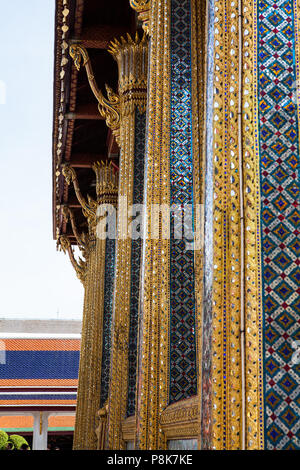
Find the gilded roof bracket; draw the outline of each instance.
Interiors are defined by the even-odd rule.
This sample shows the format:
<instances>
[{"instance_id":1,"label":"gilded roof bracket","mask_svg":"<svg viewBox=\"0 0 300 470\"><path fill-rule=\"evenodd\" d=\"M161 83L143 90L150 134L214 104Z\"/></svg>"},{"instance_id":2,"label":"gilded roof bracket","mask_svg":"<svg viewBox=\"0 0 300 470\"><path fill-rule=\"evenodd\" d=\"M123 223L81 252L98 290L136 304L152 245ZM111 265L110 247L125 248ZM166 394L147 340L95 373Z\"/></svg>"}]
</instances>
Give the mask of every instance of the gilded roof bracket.
<instances>
[{"instance_id":1,"label":"gilded roof bracket","mask_svg":"<svg viewBox=\"0 0 300 470\"><path fill-rule=\"evenodd\" d=\"M90 87L98 102L98 109L100 114L106 121L107 126L111 129L118 143L119 138L120 116L120 100L119 95L114 92L110 86L106 85L107 99L98 87L94 76L93 71L88 53L85 47L79 44L71 44L69 50L70 56L72 57L75 67L79 72L81 65L85 67Z\"/></svg>"},{"instance_id":2,"label":"gilded roof bracket","mask_svg":"<svg viewBox=\"0 0 300 470\"><path fill-rule=\"evenodd\" d=\"M82 208L83 214L88 220L89 223L95 221L96 217L97 206L97 202L93 200L90 196L87 196L88 201L82 196L79 185L76 173L74 169L68 164L64 164L62 167L62 173L65 178L68 185L72 182L74 187L75 192L78 200Z\"/></svg>"},{"instance_id":3,"label":"gilded roof bracket","mask_svg":"<svg viewBox=\"0 0 300 470\"><path fill-rule=\"evenodd\" d=\"M72 210L67 205L63 205L62 208L62 213L66 222L70 221L72 228L72 230L76 239L78 246L82 252L85 257L87 257L85 255L87 247L86 235L83 231L80 235L77 228L74 214Z\"/></svg>"},{"instance_id":4,"label":"gilded roof bracket","mask_svg":"<svg viewBox=\"0 0 300 470\"><path fill-rule=\"evenodd\" d=\"M67 236L63 235L62 234L59 238L58 242L58 246L64 253L68 253L71 263L77 275L77 276L82 283L84 283L86 270L87 263L81 258L77 261L75 258L73 250L70 241Z\"/></svg>"}]
</instances>

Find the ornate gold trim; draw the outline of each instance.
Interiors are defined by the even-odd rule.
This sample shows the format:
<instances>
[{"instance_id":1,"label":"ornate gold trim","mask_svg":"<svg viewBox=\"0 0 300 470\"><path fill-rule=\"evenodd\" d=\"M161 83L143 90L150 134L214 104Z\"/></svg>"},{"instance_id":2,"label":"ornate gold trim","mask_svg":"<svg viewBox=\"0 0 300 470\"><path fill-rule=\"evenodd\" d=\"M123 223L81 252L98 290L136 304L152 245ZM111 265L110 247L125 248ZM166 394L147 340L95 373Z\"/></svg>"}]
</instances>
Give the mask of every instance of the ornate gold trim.
<instances>
[{"instance_id":1,"label":"ornate gold trim","mask_svg":"<svg viewBox=\"0 0 300 470\"><path fill-rule=\"evenodd\" d=\"M76 416L73 446L74 450L95 450L97 447L96 424L96 413L99 408L100 403L101 381L102 348L103 340L102 333L104 303L105 250L106 241L97 238L96 240L90 242L89 257L85 285L84 308L82 330L78 388L77 397Z\"/></svg>"},{"instance_id":2,"label":"ornate gold trim","mask_svg":"<svg viewBox=\"0 0 300 470\"><path fill-rule=\"evenodd\" d=\"M161 427L165 436L165 441L173 439L188 439L197 438L199 433L199 397L196 396L189 399L178 402L169 406L162 412L160 422Z\"/></svg>"},{"instance_id":3,"label":"ornate gold trim","mask_svg":"<svg viewBox=\"0 0 300 470\"><path fill-rule=\"evenodd\" d=\"M130 320L130 299L131 259L131 239L126 228L121 225L125 214L127 214L133 199L134 144L135 140L135 113L130 114L121 119L120 133L121 145L120 168L120 184L118 209L117 232L116 264L115 273L116 278L114 292L114 322L112 340L112 355L111 378L110 396L109 405L109 449L119 449L124 447L121 434L121 423L126 414L127 392L128 368L128 340Z\"/></svg>"},{"instance_id":4,"label":"ornate gold trim","mask_svg":"<svg viewBox=\"0 0 300 470\"><path fill-rule=\"evenodd\" d=\"M206 153L205 144L205 134L204 115L206 99L205 98L205 42L206 20L207 14L205 1L191 0L191 46L192 74L192 127L193 163L193 187L194 203L196 208L201 207L202 210L195 211L194 221L195 225L195 238L194 242L196 245L194 252L195 273L196 329L197 359L197 384L199 403L201 403L202 369L202 323L203 301L203 289L204 281L203 277L204 265L203 261L204 253L204 248L201 242L204 240L204 220L205 188L204 179L206 164L205 157ZM201 423L201 406L199 406L199 413L198 438L200 441Z\"/></svg>"},{"instance_id":5,"label":"ornate gold trim","mask_svg":"<svg viewBox=\"0 0 300 470\"><path fill-rule=\"evenodd\" d=\"M263 449L263 401L262 384L263 373L261 360L262 354L261 300L259 235L260 231L259 170L259 155L256 138L257 132L257 72L255 68L256 41L256 11L254 2L242 3L242 54L243 68L239 71L238 55L239 39L238 7L236 3L227 4L218 2L218 8L215 13L215 67L214 128L214 255L213 340L213 448L230 450L240 449L242 445L242 419L245 419L246 449ZM240 341L241 289L240 279L241 261L240 232L240 189L244 202L244 262L245 348L245 417L242 416L242 406ZM239 73L242 74L242 129L239 137L237 123L239 92L237 86ZM243 187L240 188L239 164L238 156L242 149Z\"/></svg>"},{"instance_id":6,"label":"ornate gold trim","mask_svg":"<svg viewBox=\"0 0 300 470\"><path fill-rule=\"evenodd\" d=\"M75 170L68 165L64 165L62 171L68 184L73 183L76 195L88 223L89 234L88 239L78 233L72 211L66 207L62 208L65 217L70 219L79 247L88 255L84 273L84 282L85 290L79 373L74 441L73 447L77 450L82 449L96 449L98 445L104 445L106 424L103 420L101 436L96 437L96 413L100 403L103 332L105 261L106 241L96 237L96 216L98 204L103 203L116 205L118 186L117 174L110 164L97 162L92 166L96 176L96 186L97 202L87 195L87 200L82 195ZM79 268L75 263L75 259L68 239L61 237L61 243L63 248L68 251L73 265L78 272Z\"/></svg>"},{"instance_id":7,"label":"ornate gold trim","mask_svg":"<svg viewBox=\"0 0 300 470\"><path fill-rule=\"evenodd\" d=\"M239 69L238 63L239 53L239 15L237 2L229 3L218 1L215 8L214 81L214 126L213 130L214 140L213 144L214 184L214 236L213 310L212 315L212 417L213 429L212 448L219 450L235 450L241 448L242 429L241 424L242 401L240 341L241 294L240 273L240 195L239 176L238 87Z\"/></svg>"},{"instance_id":8,"label":"ornate gold trim","mask_svg":"<svg viewBox=\"0 0 300 470\"><path fill-rule=\"evenodd\" d=\"M257 50L257 22L256 18L257 10L255 1L250 1L243 5L243 87L243 149L244 195L245 239L245 368L246 398L245 402L246 438L246 450L264 449L263 367L262 360L263 355L262 300L261 268L260 235L261 231L260 222L260 185L259 152L257 139L258 121L257 71L255 65Z\"/></svg>"}]
</instances>

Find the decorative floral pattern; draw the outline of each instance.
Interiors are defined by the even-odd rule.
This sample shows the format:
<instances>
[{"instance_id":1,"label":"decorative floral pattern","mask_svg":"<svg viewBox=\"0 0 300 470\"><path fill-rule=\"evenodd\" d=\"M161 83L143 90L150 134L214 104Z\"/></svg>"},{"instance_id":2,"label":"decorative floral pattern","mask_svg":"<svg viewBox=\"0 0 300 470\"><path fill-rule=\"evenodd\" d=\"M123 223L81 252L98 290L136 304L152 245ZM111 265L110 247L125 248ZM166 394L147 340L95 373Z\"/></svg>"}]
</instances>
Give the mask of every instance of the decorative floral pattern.
<instances>
[{"instance_id":1,"label":"decorative floral pattern","mask_svg":"<svg viewBox=\"0 0 300 470\"><path fill-rule=\"evenodd\" d=\"M293 363L293 341L300 339L299 316L300 312L299 287L300 274L299 263L300 244L299 239L299 160L298 123L296 97L295 25L292 0L287 1L259 0L258 5L258 57L260 149L261 195L261 232L263 251L262 262L264 305L264 360L265 382L265 449L300 449L299 364Z\"/></svg>"}]
</instances>

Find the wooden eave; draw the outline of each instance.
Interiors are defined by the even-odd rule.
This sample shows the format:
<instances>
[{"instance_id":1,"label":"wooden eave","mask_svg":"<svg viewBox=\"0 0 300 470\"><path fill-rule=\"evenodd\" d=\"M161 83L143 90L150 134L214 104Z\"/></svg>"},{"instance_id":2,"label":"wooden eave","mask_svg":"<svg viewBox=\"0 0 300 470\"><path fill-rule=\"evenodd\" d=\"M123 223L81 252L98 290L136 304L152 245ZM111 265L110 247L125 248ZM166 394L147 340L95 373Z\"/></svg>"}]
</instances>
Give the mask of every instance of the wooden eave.
<instances>
[{"instance_id":1,"label":"wooden eave","mask_svg":"<svg viewBox=\"0 0 300 470\"><path fill-rule=\"evenodd\" d=\"M103 89L105 83L109 83L113 88L117 89L117 66L110 54L106 50L111 40L128 32L132 32L136 29L135 15L127 0L73 0L56 0L55 23L53 117L53 143L52 147L53 161L53 238L57 239L57 233L67 235L72 243L77 243L71 231L71 227L64 222L61 211L61 205L66 204L73 208L80 229L85 230L85 221L80 207L76 200L73 188L67 185L61 173L61 165L67 162L77 170L82 193L94 196L94 174L91 169L93 162L110 158L118 164L119 149L112 134L98 112L96 99L92 95L84 69L77 71L70 58L67 49L62 53L62 46L68 46L72 40L80 41L88 50L99 87Z\"/></svg>"}]
</instances>

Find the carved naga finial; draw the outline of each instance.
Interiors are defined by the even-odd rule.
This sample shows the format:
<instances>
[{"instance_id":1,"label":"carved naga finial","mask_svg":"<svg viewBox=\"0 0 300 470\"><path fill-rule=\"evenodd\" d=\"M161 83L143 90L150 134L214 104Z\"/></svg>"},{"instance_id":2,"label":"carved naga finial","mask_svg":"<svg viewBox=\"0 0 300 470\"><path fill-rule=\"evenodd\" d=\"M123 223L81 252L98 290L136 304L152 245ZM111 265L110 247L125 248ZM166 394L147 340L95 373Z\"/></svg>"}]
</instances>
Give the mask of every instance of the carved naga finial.
<instances>
[{"instance_id":1,"label":"carved naga finial","mask_svg":"<svg viewBox=\"0 0 300 470\"><path fill-rule=\"evenodd\" d=\"M74 187L75 192L78 200L82 208L83 213L90 223L95 223L96 218L97 204L90 196L87 195L88 201L82 196L79 185L76 173L74 169L68 164L64 164L62 167L62 173L65 178L68 185L72 182Z\"/></svg>"},{"instance_id":2,"label":"carved naga finial","mask_svg":"<svg viewBox=\"0 0 300 470\"><path fill-rule=\"evenodd\" d=\"M67 236L63 235L61 235L58 240L58 246L65 254L68 253L71 263L74 268L78 278L80 279L80 281L84 283L86 270L86 262L81 258L77 261L75 258L73 250L70 241Z\"/></svg>"},{"instance_id":3,"label":"carved naga finial","mask_svg":"<svg viewBox=\"0 0 300 470\"><path fill-rule=\"evenodd\" d=\"M111 129L116 138L117 142L119 142L120 114L120 97L107 85L105 85L107 94L107 98L106 99L99 89L96 82L88 53L85 47L79 44L72 44L69 49L70 55L74 61L74 65L79 72L81 65L85 67L87 73L87 77L92 91L98 102L98 109L100 114L106 121L107 126Z\"/></svg>"},{"instance_id":4,"label":"carved naga finial","mask_svg":"<svg viewBox=\"0 0 300 470\"><path fill-rule=\"evenodd\" d=\"M83 65L84 67L89 60L89 57L85 48L77 44L72 44L69 49L70 55L74 62L74 64L78 72L80 69L82 60L83 58Z\"/></svg>"}]
</instances>

